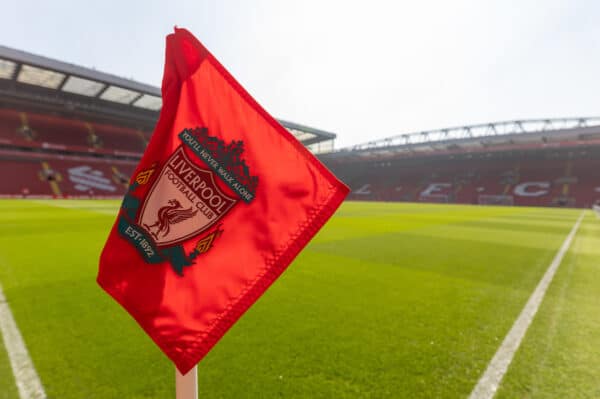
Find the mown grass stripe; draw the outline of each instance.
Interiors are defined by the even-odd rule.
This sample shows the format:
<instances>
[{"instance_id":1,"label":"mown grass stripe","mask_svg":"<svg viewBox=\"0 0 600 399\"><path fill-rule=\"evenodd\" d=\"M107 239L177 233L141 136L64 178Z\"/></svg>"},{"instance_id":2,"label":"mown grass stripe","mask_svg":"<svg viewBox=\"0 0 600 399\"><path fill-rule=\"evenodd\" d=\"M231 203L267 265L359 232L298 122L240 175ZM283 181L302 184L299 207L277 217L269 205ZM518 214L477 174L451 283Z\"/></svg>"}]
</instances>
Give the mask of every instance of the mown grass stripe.
<instances>
[{"instance_id":1,"label":"mown grass stripe","mask_svg":"<svg viewBox=\"0 0 600 399\"><path fill-rule=\"evenodd\" d=\"M523 309L492 359L483 375L469 396L470 399L490 399L494 397L501 382L535 315L555 274L575 235L585 214L584 210L580 215L567 237Z\"/></svg>"}]
</instances>

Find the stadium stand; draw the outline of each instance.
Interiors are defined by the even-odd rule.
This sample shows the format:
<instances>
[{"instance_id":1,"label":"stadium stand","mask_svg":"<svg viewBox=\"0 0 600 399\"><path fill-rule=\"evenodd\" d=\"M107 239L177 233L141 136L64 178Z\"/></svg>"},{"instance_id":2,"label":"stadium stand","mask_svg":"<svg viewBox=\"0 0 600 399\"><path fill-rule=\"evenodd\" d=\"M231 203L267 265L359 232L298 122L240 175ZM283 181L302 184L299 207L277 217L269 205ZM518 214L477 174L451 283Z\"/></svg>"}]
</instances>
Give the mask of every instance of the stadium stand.
<instances>
[{"instance_id":1,"label":"stadium stand","mask_svg":"<svg viewBox=\"0 0 600 399\"><path fill-rule=\"evenodd\" d=\"M485 204L539 206L566 206L589 207L595 200L600 199L600 183L597 172L600 168L600 161L595 160L575 161L570 160L530 161L522 161L518 158L499 162L481 161L459 162L448 160L431 161L431 165L427 167L412 163L390 166L418 171L412 174L397 174L393 172L378 173L378 168L368 169L371 173L366 173L350 183L352 190L351 199L364 200L435 202L447 202L471 204ZM567 174L565 170L573 171Z\"/></svg>"},{"instance_id":2,"label":"stadium stand","mask_svg":"<svg viewBox=\"0 0 600 399\"><path fill-rule=\"evenodd\" d=\"M0 197L67 198L75 197L118 198L124 194L130 178L148 142L162 104L159 88L104 73L2 46L0 46L0 168L2 175L0 182ZM332 150L335 134L286 121L280 121L299 141L315 150Z\"/></svg>"},{"instance_id":3,"label":"stadium stand","mask_svg":"<svg viewBox=\"0 0 600 399\"><path fill-rule=\"evenodd\" d=\"M402 135L397 142L390 138L321 155L321 159L352 188L350 200L433 202L473 204L539 206L589 207L600 198L600 121L593 118L571 120L517 121L457 128L430 132ZM492 133L474 134L480 126ZM527 123L537 125L527 131ZM434 137L425 140L428 134Z\"/></svg>"},{"instance_id":4,"label":"stadium stand","mask_svg":"<svg viewBox=\"0 0 600 399\"><path fill-rule=\"evenodd\" d=\"M143 151L147 143L147 136L142 131L125 128L122 128L108 125L94 124L93 127L93 131L97 138L96 147L122 151L135 152L139 153Z\"/></svg>"},{"instance_id":5,"label":"stadium stand","mask_svg":"<svg viewBox=\"0 0 600 399\"><path fill-rule=\"evenodd\" d=\"M26 140L36 142L62 145L67 146L87 146L86 137L87 133L84 124L79 121L58 118L50 116L23 112L19 112L24 123L19 130L23 132Z\"/></svg>"},{"instance_id":6,"label":"stadium stand","mask_svg":"<svg viewBox=\"0 0 600 399\"><path fill-rule=\"evenodd\" d=\"M352 200L400 201L510 205L587 207L600 200L600 118L570 118L564 119L524 120L475 125L404 134L333 151L334 134L287 121L280 121L298 140L319 156L321 160L350 186ZM121 197L148 141L162 105L159 88L59 61L0 46L0 166L4 174L0 186L0 196L91 197Z\"/></svg>"},{"instance_id":7,"label":"stadium stand","mask_svg":"<svg viewBox=\"0 0 600 399\"><path fill-rule=\"evenodd\" d=\"M5 144L20 144L24 141L33 147L38 146L44 148L73 149L83 149L87 151L91 148L134 153L138 155L142 153L149 137L149 133L129 128L106 124L91 123L81 120L8 109L0 109L0 132Z\"/></svg>"},{"instance_id":8,"label":"stadium stand","mask_svg":"<svg viewBox=\"0 0 600 399\"><path fill-rule=\"evenodd\" d=\"M21 161L6 159L0 159L0 168L4 171L10 171L11 176L18 176L18 178L6 178L0 179L0 192L7 196L15 196L19 195L26 196L46 196L50 194L49 184L41 178L42 168L41 162L31 159Z\"/></svg>"},{"instance_id":9,"label":"stadium stand","mask_svg":"<svg viewBox=\"0 0 600 399\"><path fill-rule=\"evenodd\" d=\"M14 178L4 178L0 183L0 196L9 197L55 197L59 198L80 197L88 197L101 198L122 196L125 192L130 177L137 163L130 161L125 161L103 158L73 156L42 153L26 153L18 151L12 151L0 150L0 168L4 171L9 171Z\"/></svg>"},{"instance_id":10,"label":"stadium stand","mask_svg":"<svg viewBox=\"0 0 600 399\"><path fill-rule=\"evenodd\" d=\"M19 138L19 128L21 127L22 123L19 116L17 112L7 109L0 109L0 120L2 121L0 124L0 143L9 143L18 138Z\"/></svg>"}]
</instances>

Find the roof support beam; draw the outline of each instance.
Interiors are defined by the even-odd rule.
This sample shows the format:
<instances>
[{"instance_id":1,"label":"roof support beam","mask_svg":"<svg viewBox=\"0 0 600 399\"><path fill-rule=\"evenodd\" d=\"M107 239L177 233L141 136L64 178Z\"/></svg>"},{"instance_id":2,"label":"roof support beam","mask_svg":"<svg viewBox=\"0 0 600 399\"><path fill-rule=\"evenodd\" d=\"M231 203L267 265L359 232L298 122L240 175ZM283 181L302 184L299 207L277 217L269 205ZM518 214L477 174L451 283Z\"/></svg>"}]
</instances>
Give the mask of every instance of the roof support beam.
<instances>
[{"instance_id":1,"label":"roof support beam","mask_svg":"<svg viewBox=\"0 0 600 399\"><path fill-rule=\"evenodd\" d=\"M70 76L71 75L65 75L62 81L56 89L56 90L61 91L68 80Z\"/></svg>"},{"instance_id":2,"label":"roof support beam","mask_svg":"<svg viewBox=\"0 0 600 399\"><path fill-rule=\"evenodd\" d=\"M13 77L12 75L11 80L16 82L19 74L20 73L22 64L20 63L16 63L15 68L13 72Z\"/></svg>"},{"instance_id":3,"label":"roof support beam","mask_svg":"<svg viewBox=\"0 0 600 399\"><path fill-rule=\"evenodd\" d=\"M132 100L127 104L132 105L139 99L144 95L144 93L140 93L132 99Z\"/></svg>"}]
</instances>

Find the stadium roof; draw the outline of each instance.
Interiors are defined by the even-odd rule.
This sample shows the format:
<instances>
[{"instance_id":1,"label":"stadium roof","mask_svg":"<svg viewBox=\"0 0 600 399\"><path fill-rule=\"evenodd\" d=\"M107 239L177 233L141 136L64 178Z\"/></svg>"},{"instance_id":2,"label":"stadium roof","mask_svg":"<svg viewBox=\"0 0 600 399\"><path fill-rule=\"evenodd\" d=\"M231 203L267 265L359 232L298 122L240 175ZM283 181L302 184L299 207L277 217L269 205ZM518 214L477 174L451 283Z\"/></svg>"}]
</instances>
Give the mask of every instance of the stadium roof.
<instances>
[{"instance_id":1,"label":"stadium roof","mask_svg":"<svg viewBox=\"0 0 600 399\"><path fill-rule=\"evenodd\" d=\"M402 134L341 149L321 156L331 159L339 158L348 159L383 158L401 156L407 154L413 154L460 152L476 152L529 144L550 145L561 142L600 139L600 117L582 117L574 118L538 119L518 120L471 125Z\"/></svg>"},{"instance_id":2,"label":"stadium roof","mask_svg":"<svg viewBox=\"0 0 600 399\"><path fill-rule=\"evenodd\" d=\"M335 138L336 134L313 128L303 125L279 119L278 122L294 135L297 139L305 145L308 145L327 140L331 140Z\"/></svg>"},{"instance_id":3,"label":"stadium roof","mask_svg":"<svg viewBox=\"0 0 600 399\"><path fill-rule=\"evenodd\" d=\"M6 47L0 45L0 100L10 105L25 106L34 106L43 110L80 114L149 127L153 126L162 103L160 90L156 87L91 69Z\"/></svg>"},{"instance_id":4,"label":"stadium roof","mask_svg":"<svg viewBox=\"0 0 600 399\"><path fill-rule=\"evenodd\" d=\"M0 105L4 103L14 106L27 106L49 111L72 114L79 114L89 118L102 118L128 125L136 125L150 130L154 125L162 105L160 88L91 69L14 49L0 45ZM304 144L308 145L335 138L336 134L294 123L280 120L279 122Z\"/></svg>"}]
</instances>

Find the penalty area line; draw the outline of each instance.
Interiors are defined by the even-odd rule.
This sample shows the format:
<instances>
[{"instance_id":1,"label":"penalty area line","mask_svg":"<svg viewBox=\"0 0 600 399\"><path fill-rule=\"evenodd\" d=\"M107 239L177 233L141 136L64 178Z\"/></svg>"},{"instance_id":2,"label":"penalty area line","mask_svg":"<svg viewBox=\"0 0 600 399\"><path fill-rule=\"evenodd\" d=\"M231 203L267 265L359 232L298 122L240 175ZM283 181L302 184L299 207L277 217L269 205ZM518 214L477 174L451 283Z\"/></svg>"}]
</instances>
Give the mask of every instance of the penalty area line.
<instances>
[{"instance_id":1,"label":"penalty area line","mask_svg":"<svg viewBox=\"0 0 600 399\"><path fill-rule=\"evenodd\" d=\"M468 399L490 399L494 397L499 386L504 376L532 321L536 314L548 288L564 256L568 250L575 235L585 214L584 210L579 217L557 253L523 309L492 359L489 364L486 370L471 393Z\"/></svg>"},{"instance_id":2,"label":"penalty area line","mask_svg":"<svg viewBox=\"0 0 600 399\"><path fill-rule=\"evenodd\" d=\"M12 369L20 399L44 399L47 397L41 382L30 357L20 332L17 326L3 292L2 286L0 284L0 330Z\"/></svg>"}]
</instances>

